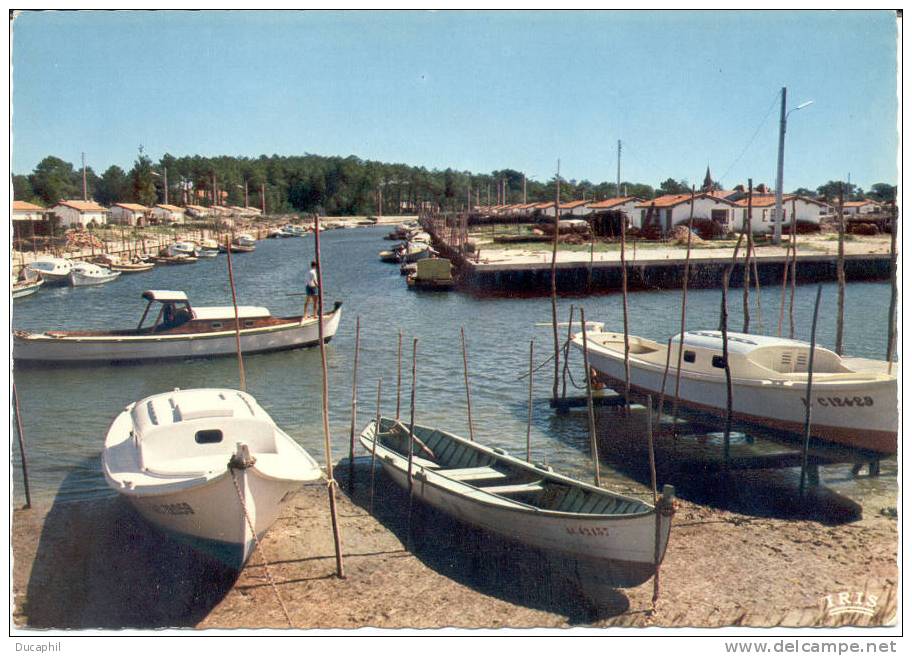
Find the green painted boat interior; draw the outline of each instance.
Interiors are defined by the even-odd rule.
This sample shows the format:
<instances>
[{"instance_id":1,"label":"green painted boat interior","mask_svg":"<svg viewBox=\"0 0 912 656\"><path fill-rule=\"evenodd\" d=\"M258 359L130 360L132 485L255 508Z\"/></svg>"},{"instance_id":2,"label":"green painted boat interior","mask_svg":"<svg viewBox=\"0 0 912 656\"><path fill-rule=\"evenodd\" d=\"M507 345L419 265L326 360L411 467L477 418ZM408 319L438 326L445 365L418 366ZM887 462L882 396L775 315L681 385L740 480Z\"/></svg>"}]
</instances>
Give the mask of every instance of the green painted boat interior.
<instances>
[{"instance_id":1,"label":"green painted boat interior","mask_svg":"<svg viewBox=\"0 0 912 656\"><path fill-rule=\"evenodd\" d=\"M476 445L453 437L436 429L414 426L412 448L413 464L484 491L528 505L546 510L568 513L594 515L626 515L650 511L650 507L641 501L616 495L606 490L593 489L548 476L551 470L540 465L522 466ZM404 457L408 457L409 427L396 419L381 418L378 444Z\"/></svg>"}]
</instances>

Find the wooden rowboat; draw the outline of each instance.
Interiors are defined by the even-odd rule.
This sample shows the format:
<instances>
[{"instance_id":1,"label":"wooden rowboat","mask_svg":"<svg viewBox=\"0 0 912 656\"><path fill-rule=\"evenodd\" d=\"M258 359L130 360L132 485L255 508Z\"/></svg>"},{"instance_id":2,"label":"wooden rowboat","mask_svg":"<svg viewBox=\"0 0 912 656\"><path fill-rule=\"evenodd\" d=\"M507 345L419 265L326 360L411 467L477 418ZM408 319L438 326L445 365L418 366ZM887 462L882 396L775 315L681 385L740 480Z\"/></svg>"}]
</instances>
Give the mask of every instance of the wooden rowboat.
<instances>
[{"instance_id":1,"label":"wooden rowboat","mask_svg":"<svg viewBox=\"0 0 912 656\"><path fill-rule=\"evenodd\" d=\"M415 425L411 445L412 492L416 498L459 520L535 548L559 554L561 565L576 566L583 588L594 589L637 586L652 577L665 552L671 527L674 488L666 485L657 507L559 474L546 465L529 463L509 455L501 449L487 447L443 431ZM375 420L370 422L359 436L362 444L370 453L376 448L376 456L389 476L404 489L409 489L409 429L396 419L380 418L379 438Z\"/></svg>"}]
</instances>

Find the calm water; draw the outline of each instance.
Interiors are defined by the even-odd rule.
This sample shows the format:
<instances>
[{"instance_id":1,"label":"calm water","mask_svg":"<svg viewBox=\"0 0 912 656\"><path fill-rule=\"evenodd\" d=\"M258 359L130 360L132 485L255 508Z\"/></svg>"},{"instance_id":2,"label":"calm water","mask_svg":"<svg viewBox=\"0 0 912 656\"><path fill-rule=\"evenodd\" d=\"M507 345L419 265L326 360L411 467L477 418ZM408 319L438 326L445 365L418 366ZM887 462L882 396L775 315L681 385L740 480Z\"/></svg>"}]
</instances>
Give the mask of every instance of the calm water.
<instances>
[{"instance_id":1,"label":"calm water","mask_svg":"<svg viewBox=\"0 0 912 656\"><path fill-rule=\"evenodd\" d=\"M477 298L461 293L419 293L408 291L397 266L381 263L376 254L391 244L381 239L388 227L327 231L322 239L327 308L337 299L344 302L341 326L327 350L330 381L330 406L334 456L339 459L348 453L355 318L361 316L361 352L359 370L359 430L374 413L378 377L383 376L383 413L395 413L397 330L404 332L402 412L407 417L412 338L418 337L418 378L416 422L468 434L459 328L465 326L469 349L474 423L479 441L524 453L527 415L527 380L517 380L528 368L529 339L536 339L536 364L548 357L551 331L534 324L550 321L550 299ZM33 497L41 500L82 498L109 494L99 467L105 430L124 406L143 397L177 387L238 386L238 366L233 358L114 367L24 369L15 373L29 455ZM49 288L14 304L13 328L30 330L135 326L145 306L139 295L146 289L183 289L195 305L230 305L226 258L221 256L185 267L159 267L148 273L121 276L117 281L95 288ZM319 349L307 349L245 358L248 389L281 427L322 461ZM233 256L239 304L268 306L275 315L300 313L304 298L287 294L303 291L305 274L313 254L313 238L258 241L256 253ZM549 462L558 470L588 478L590 470L585 412L557 418L547 406L552 368L547 364L536 376L532 438L534 459ZM857 282L846 287L846 353L883 359L886 345L889 284ZM629 304L632 332L663 340L679 329L680 291L632 293ZM821 470L822 482L853 498L887 504L895 493L895 461L886 461L881 479L852 479L847 466L830 466ZM616 294L559 300L559 320L566 321L570 305L584 303L588 319L604 321L609 329L621 329L621 297ZM688 293L688 328L717 326L720 290L701 290ZM832 348L835 332L836 286L824 285L818 332L819 343ZM815 285L797 289L796 329L798 338L809 339ZM764 332L774 333L778 316L779 288L763 289ZM643 485L608 468L602 475L612 488L642 495ZM733 290L730 300L730 325L736 330L742 323L740 290ZM570 365L580 373L581 357L574 352ZM17 477L17 499L23 497Z\"/></svg>"}]
</instances>

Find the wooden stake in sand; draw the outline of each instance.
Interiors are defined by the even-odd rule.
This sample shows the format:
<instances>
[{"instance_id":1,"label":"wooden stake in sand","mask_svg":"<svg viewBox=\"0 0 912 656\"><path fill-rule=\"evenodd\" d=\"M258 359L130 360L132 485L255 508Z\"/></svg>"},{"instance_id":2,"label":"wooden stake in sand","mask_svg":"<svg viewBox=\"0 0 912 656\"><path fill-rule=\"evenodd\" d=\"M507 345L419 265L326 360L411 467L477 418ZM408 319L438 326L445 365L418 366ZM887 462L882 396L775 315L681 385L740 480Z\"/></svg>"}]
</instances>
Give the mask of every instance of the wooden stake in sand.
<instances>
[{"instance_id":1,"label":"wooden stake in sand","mask_svg":"<svg viewBox=\"0 0 912 656\"><path fill-rule=\"evenodd\" d=\"M235 326L236 348L239 369L240 391L246 391L246 378L240 338L240 325L236 294L236 290L234 281L231 254L231 241L226 241L227 251L227 258L229 281L235 320Z\"/></svg>"},{"instance_id":2,"label":"wooden stake in sand","mask_svg":"<svg viewBox=\"0 0 912 656\"><path fill-rule=\"evenodd\" d=\"M354 466L355 434L357 418L357 380L360 346L360 316L356 317L356 335L352 385L351 412L350 437L349 466L349 489L354 490Z\"/></svg>"},{"instance_id":3,"label":"wooden stake in sand","mask_svg":"<svg viewBox=\"0 0 912 656\"><path fill-rule=\"evenodd\" d=\"M838 193L838 240L837 263L837 315L836 320L835 353L841 356L843 352L843 337L845 290L845 254L844 250L845 228L843 192L843 186L840 182Z\"/></svg>"},{"instance_id":4,"label":"wooden stake in sand","mask_svg":"<svg viewBox=\"0 0 912 656\"><path fill-rule=\"evenodd\" d=\"M807 475L807 465L811 428L812 405L811 400L813 376L814 355L815 351L817 322L822 289L822 285L818 285L814 309L811 332L810 345L810 350L808 358L808 363L805 406L806 404L804 431L804 440L802 452L802 462L799 486L799 495L803 497L805 489L805 483Z\"/></svg>"},{"instance_id":5,"label":"wooden stake in sand","mask_svg":"<svg viewBox=\"0 0 912 656\"><path fill-rule=\"evenodd\" d=\"M894 199L891 203L891 242L890 246L891 262L890 272L891 278L891 292L888 316L888 331L887 350L886 357L888 365L888 374L892 374L893 362L895 349L896 337L897 299L897 250L896 246L897 238L897 213Z\"/></svg>"},{"instance_id":6,"label":"wooden stake in sand","mask_svg":"<svg viewBox=\"0 0 912 656\"><path fill-rule=\"evenodd\" d=\"M467 355L464 327L461 327L460 331L461 335L462 351L464 366L464 377L466 393L468 421L469 429L470 441L474 441L474 428L472 418L471 398L470 391L468 370Z\"/></svg>"},{"instance_id":7,"label":"wooden stake in sand","mask_svg":"<svg viewBox=\"0 0 912 656\"><path fill-rule=\"evenodd\" d=\"M533 376L534 338L530 340L529 357L529 384L528 407L527 437L526 442L526 450L527 462L531 462L531 431L533 411Z\"/></svg>"},{"instance_id":8,"label":"wooden stake in sand","mask_svg":"<svg viewBox=\"0 0 912 656\"><path fill-rule=\"evenodd\" d=\"M401 368L402 346L402 332L400 328L398 335L397 364L397 386L396 409L396 420L398 421L400 417L401 386Z\"/></svg>"},{"instance_id":9,"label":"wooden stake in sand","mask_svg":"<svg viewBox=\"0 0 912 656\"><path fill-rule=\"evenodd\" d=\"M655 570L653 581L652 612L656 611L656 604L659 598L659 586L661 523L661 513L658 507L657 482L657 474L655 448L652 419L652 398L650 394L647 398L647 406L648 412L646 413L648 451L653 503L655 514L654 556Z\"/></svg>"},{"instance_id":10,"label":"wooden stake in sand","mask_svg":"<svg viewBox=\"0 0 912 656\"><path fill-rule=\"evenodd\" d=\"M322 270L320 252L320 243L319 216L314 214L315 258L318 280L318 336L321 359L322 377L322 417L324 440L324 446L328 485L328 493L337 567L337 576L345 579L342 551L341 537L336 508L335 488L337 484L334 478L329 425L329 403L328 372L325 341L324 336L324 303Z\"/></svg>"},{"instance_id":11,"label":"wooden stake in sand","mask_svg":"<svg viewBox=\"0 0 912 656\"><path fill-rule=\"evenodd\" d=\"M17 433L17 437L20 453L23 474L24 490L26 501L24 508L27 509L31 508L30 486L29 482L24 433L22 425L18 394L15 382L12 382L12 392L16 419Z\"/></svg>"},{"instance_id":12,"label":"wooden stake in sand","mask_svg":"<svg viewBox=\"0 0 912 656\"><path fill-rule=\"evenodd\" d=\"M732 423L733 388L730 368L728 358L728 315L727 298L730 276L736 262L738 253L743 236L743 231L736 243L731 263L722 274L722 295L720 319L720 329L722 337L723 352L722 356L726 382L726 417L724 433L724 465L727 470L730 453L730 438Z\"/></svg>"},{"instance_id":13,"label":"wooden stake in sand","mask_svg":"<svg viewBox=\"0 0 912 656\"><path fill-rule=\"evenodd\" d=\"M596 486L600 486L600 472L597 439L597 434L594 411L594 406L592 394L592 379L588 356L587 330L584 310L581 306L580 313L582 327L584 366L586 382L588 419L589 423L590 443L591 455L594 468L594 481Z\"/></svg>"},{"instance_id":14,"label":"wooden stake in sand","mask_svg":"<svg viewBox=\"0 0 912 656\"><path fill-rule=\"evenodd\" d=\"M381 392L383 379L380 376L377 386L377 398L376 411L374 441L372 441L371 456L370 479L369 513L373 513L374 484L376 457L376 444L379 439L381 418Z\"/></svg>"}]
</instances>

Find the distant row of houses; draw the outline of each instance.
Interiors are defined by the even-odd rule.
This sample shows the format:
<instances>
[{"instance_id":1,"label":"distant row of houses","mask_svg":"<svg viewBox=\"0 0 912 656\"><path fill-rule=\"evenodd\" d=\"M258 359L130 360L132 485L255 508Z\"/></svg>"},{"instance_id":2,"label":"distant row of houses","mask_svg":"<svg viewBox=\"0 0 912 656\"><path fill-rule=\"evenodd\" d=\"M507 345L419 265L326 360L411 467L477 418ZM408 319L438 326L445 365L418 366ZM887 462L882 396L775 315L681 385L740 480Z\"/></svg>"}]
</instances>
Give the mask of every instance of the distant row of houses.
<instances>
[{"instance_id":1,"label":"distant row of houses","mask_svg":"<svg viewBox=\"0 0 912 656\"><path fill-rule=\"evenodd\" d=\"M676 224L689 220L691 208L691 193L663 195L651 200L628 196L597 201L591 200L576 200L560 204L560 213L563 218L576 218L607 211L620 211L625 213L633 227L642 228L648 225L658 225L663 231L670 231ZM719 190L694 194L693 218L712 220L730 230L739 229L748 217L748 197L744 192ZM788 221L794 212L796 220L817 223L823 218L834 214L834 207L824 202L798 195L783 195L783 201ZM479 214L514 218L555 215L555 201L474 207L474 211ZM755 194L750 198L752 223L755 228L774 221L776 199L774 194ZM843 203L845 214L850 216L876 213L882 210L876 201L866 200Z\"/></svg>"},{"instance_id":2,"label":"distant row of houses","mask_svg":"<svg viewBox=\"0 0 912 656\"><path fill-rule=\"evenodd\" d=\"M228 220L240 217L255 217L261 215L261 210L253 207L213 206L157 204L150 207L134 203L116 203L109 207L105 207L93 201L73 200L62 200L48 208L24 201L13 201L12 220L17 221L44 222L53 214L63 227L115 224L133 226L140 226L152 224L180 224L190 220L213 218Z\"/></svg>"}]
</instances>

